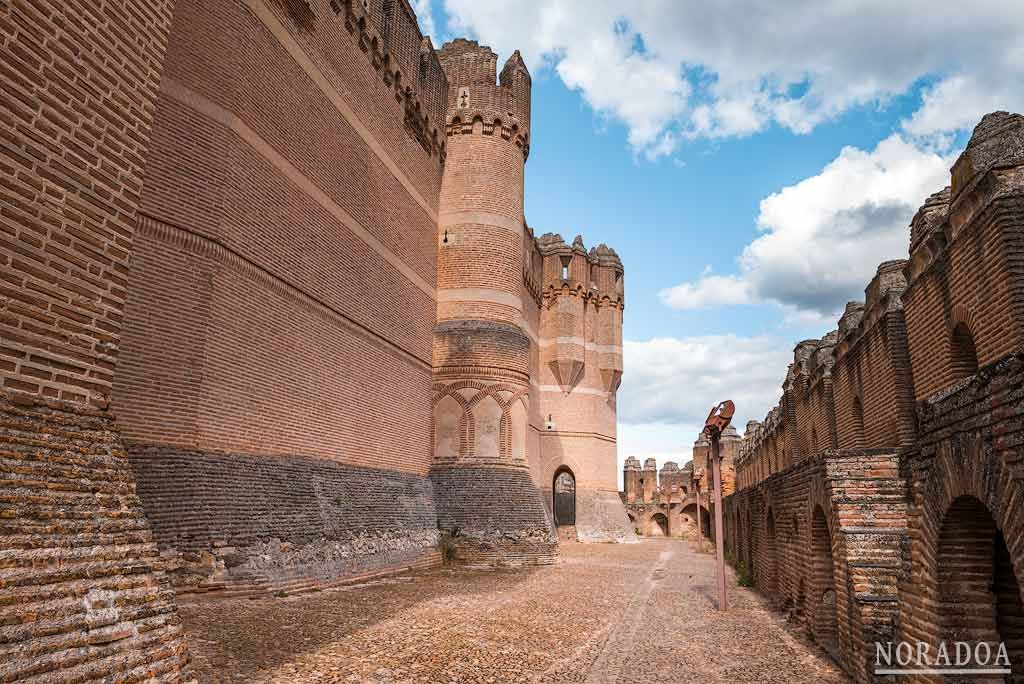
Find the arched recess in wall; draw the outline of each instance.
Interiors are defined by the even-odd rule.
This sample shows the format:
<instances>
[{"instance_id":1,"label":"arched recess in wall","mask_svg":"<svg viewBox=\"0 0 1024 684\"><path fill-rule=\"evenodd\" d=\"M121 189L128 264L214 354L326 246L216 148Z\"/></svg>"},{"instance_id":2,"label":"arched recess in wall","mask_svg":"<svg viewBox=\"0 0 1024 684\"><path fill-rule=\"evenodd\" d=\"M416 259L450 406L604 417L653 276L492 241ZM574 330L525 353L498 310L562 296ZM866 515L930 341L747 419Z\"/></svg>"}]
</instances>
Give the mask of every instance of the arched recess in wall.
<instances>
[{"instance_id":1,"label":"arched recess in wall","mask_svg":"<svg viewBox=\"0 0 1024 684\"><path fill-rule=\"evenodd\" d=\"M755 566L754 558L756 551L756 538L753 532L752 520L749 508L746 513L745 528L745 536L748 541L748 547L746 557L746 569L749 576L753 577Z\"/></svg>"},{"instance_id":2,"label":"arched recess in wall","mask_svg":"<svg viewBox=\"0 0 1024 684\"><path fill-rule=\"evenodd\" d=\"M525 461L527 457L527 438L528 424L527 411L522 399L515 399L509 409L508 423L510 434L510 442L511 458L515 461Z\"/></svg>"},{"instance_id":3,"label":"arched recess in wall","mask_svg":"<svg viewBox=\"0 0 1024 684\"><path fill-rule=\"evenodd\" d=\"M967 323L959 322L953 329L950 340L950 370L953 381L959 380L977 373L979 364L974 338Z\"/></svg>"},{"instance_id":4,"label":"arched recess in wall","mask_svg":"<svg viewBox=\"0 0 1024 684\"><path fill-rule=\"evenodd\" d=\"M866 444L865 437L863 405L860 396L855 396L852 403L851 416L853 431L853 448L864 448Z\"/></svg>"},{"instance_id":5,"label":"arched recess in wall","mask_svg":"<svg viewBox=\"0 0 1024 684\"><path fill-rule=\"evenodd\" d=\"M670 536L670 530L668 518L663 514L659 512L651 516L648 521L647 526L646 535L654 537L666 537Z\"/></svg>"},{"instance_id":6,"label":"arched recess in wall","mask_svg":"<svg viewBox=\"0 0 1024 684\"><path fill-rule=\"evenodd\" d=\"M812 565L810 601L810 612L812 632L816 641L838 661L837 600L831 534L827 519L820 505L815 507L811 523L811 545Z\"/></svg>"},{"instance_id":7,"label":"arched recess in wall","mask_svg":"<svg viewBox=\"0 0 1024 684\"><path fill-rule=\"evenodd\" d=\"M461 444L461 430L463 414L463 407L453 396L447 395L437 402L434 408L434 457L438 460L455 460L460 456Z\"/></svg>"},{"instance_id":8,"label":"arched recess in wall","mask_svg":"<svg viewBox=\"0 0 1024 684\"><path fill-rule=\"evenodd\" d=\"M939 596L939 639L947 642L966 641L976 644L984 642L996 653L1001 642L1006 645L1013 673L1024 672L1024 608L1022 604L1020 587L1004 537L986 506L974 496L962 496L954 500L943 519L940 531L936 562Z\"/></svg>"},{"instance_id":9,"label":"arched recess in wall","mask_svg":"<svg viewBox=\"0 0 1024 684\"><path fill-rule=\"evenodd\" d=\"M494 461L499 460L500 432L503 410L494 397L488 395L484 397L473 407L474 429L474 457L479 460Z\"/></svg>"},{"instance_id":10,"label":"arched recess in wall","mask_svg":"<svg viewBox=\"0 0 1024 684\"><path fill-rule=\"evenodd\" d=\"M766 537L764 553L765 553L766 566L761 574L762 590L773 601L777 601L778 597L779 575L779 568L776 533L775 517L773 509L769 507L766 518Z\"/></svg>"},{"instance_id":11,"label":"arched recess in wall","mask_svg":"<svg viewBox=\"0 0 1024 684\"><path fill-rule=\"evenodd\" d=\"M711 539L711 534L710 515L708 510L702 503L700 510L700 527L699 531L704 539ZM695 531L697 531L698 513L698 508L694 502L685 506L682 510L682 516L689 519L692 523Z\"/></svg>"}]
</instances>

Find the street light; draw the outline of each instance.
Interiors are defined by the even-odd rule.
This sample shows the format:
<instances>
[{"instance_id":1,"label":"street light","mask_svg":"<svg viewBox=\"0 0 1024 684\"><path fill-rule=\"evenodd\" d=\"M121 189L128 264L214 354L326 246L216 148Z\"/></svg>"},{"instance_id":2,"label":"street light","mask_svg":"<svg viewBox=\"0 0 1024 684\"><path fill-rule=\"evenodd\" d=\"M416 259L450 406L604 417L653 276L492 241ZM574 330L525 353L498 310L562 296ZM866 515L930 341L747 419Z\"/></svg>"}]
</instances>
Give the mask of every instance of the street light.
<instances>
[{"instance_id":1,"label":"street light","mask_svg":"<svg viewBox=\"0 0 1024 684\"><path fill-rule=\"evenodd\" d=\"M702 530L701 499L701 482L704 476L704 469L699 467L695 467L694 472L694 476L696 493L697 515L698 539L698 550L703 553L703 534Z\"/></svg>"},{"instance_id":2,"label":"street light","mask_svg":"<svg viewBox=\"0 0 1024 684\"><path fill-rule=\"evenodd\" d=\"M704 433L708 436L711 446L711 454L715 508L716 569L719 598L719 611L727 611L726 585L724 555L721 459L719 440L722 432L730 423L735 411L735 407L732 401L727 400L715 406L709 414L704 427Z\"/></svg>"}]
</instances>

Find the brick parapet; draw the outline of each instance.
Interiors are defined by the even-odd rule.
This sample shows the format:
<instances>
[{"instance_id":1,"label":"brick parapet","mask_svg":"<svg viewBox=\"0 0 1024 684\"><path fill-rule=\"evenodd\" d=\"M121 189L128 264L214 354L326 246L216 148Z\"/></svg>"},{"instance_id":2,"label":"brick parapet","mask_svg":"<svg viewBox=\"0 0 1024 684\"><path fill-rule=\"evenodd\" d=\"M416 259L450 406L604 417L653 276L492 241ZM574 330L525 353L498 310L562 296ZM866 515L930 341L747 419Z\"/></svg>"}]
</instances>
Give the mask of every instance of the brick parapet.
<instances>
[{"instance_id":1,"label":"brick parapet","mask_svg":"<svg viewBox=\"0 0 1024 684\"><path fill-rule=\"evenodd\" d=\"M934 194L919 211L912 226L915 242L906 271L908 286L903 295L916 397L920 400L958 379L960 359L954 357L955 337L961 329L969 335L977 365L989 363L1020 347L1023 333L1020 322L1024 309L1024 284L1016 274L1024 254L1024 244L1020 241L1024 171L1019 152L1024 129L1024 118L1003 112L985 116L953 170L953 191Z\"/></svg>"},{"instance_id":2,"label":"brick parapet","mask_svg":"<svg viewBox=\"0 0 1024 684\"><path fill-rule=\"evenodd\" d=\"M446 154L446 142L444 132L444 119L447 106L448 82L431 41L420 32L414 11L406 0L376 0L368 11L359 0L332 0L323 3L344 20L344 26L372 66L377 71L384 86L392 90L396 101L402 105L405 126L410 130L423 148L443 166ZM298 23L301 31L303 19L299 16Z\"/></svg>"}]
</instances>

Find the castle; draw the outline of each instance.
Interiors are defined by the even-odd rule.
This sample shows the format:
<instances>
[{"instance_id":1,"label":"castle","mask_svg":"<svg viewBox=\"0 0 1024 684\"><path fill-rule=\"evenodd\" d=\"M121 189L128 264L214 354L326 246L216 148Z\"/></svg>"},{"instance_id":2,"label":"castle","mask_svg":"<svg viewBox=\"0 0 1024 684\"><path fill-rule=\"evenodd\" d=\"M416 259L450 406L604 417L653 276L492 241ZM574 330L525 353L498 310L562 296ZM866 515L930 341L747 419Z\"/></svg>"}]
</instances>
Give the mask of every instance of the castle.
<instances>
[{"instance_id":1,"label":"castle","mask_svg":"<svg viewBox=\"0 0 1024 684\"><path fill-rule=\"evenodd\" d=\"M1024 494L1020 458L1024 412L1024 281L1020 266L1024 253L1024 116L999 112L984 117L953 167L950 186L927 198L909 226L909 259L882 263L865 291L865 301L848 303L836 329L820 339L797 343L779 403L762 422L749 422L735 462L738 490L724 504L726 546L739 571L812 635L857 682L891 681L875 673L876 644L926 644L934 655L940 642L967 641L1006 646L1015 682L1024 670L1024 615L1020 579L1024 565ZM938 681L925 671L904 678L915 683Z\"/></svg>"},{"instance_id":2,"label":"castle","mask_svg":"<svg viewBox=\"0 0 1024 684\"><path fill-rule=\"evenodd\" d=\"M699 435L692 448L693 459L680 468L676 462L666 461L658 472L656 459L647 457L642 467L638 459L631 456L625 460L623 470L623 490L620 495L628 516L637 534L644 536L664 536L693 540L714 538L712 520L713 502L712 466L709 440L703 435ZM735 463L742 440L733 426L724 429L720 442L721 468L723 497L732 494L736 488Z\"/></svg>"},{"instance_id":3,"label":"castle","mask_svg":"<svg viewBox=\"0 0 1024 684\"><path fill-rule=\"evenodd\" d=\"M126 680L144 672L165 682L190 682L187 650L174 604L175 594L258 595L315 588L370 575L439 564L444 556L473 567L552 563L560 536L588 541L628 540L634 536L616 488L616 395L622 375L623 264L611 248L534 233L524 218L524 174L531 141L531 75L517 52L498 71L496 54L472 41L456 40L437 51L422 34L408 0L115 0L11 3L0 11L7 96L3 104L0 374L3 433L0 517L8 560L0 576L8 630L0 680L61 675Z\"/></svg>"}]
</instances>

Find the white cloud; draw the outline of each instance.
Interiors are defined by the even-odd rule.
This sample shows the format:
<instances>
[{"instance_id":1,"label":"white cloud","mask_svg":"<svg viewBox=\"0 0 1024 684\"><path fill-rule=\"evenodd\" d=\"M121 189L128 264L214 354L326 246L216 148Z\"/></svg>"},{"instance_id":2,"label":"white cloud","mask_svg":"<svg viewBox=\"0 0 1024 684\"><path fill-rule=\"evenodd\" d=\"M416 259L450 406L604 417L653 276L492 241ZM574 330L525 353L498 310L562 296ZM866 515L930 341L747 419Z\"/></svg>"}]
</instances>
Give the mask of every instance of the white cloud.
<instances>
[{"instance_id":1,"label":"white cloud","mask_svg":"<svg viewBox=\"0 0 1024 684\"><path fill-rule=\"evenodd\" d=\"M897 134L880 142L871 152L848 146L818 174L762 199L757 223L763 234L747 245L738 259L739 273L728 275L707 274L663 291L660 296L667 305L684 310L723 305L772 302L783 307L789 321L828 319L840 311L847 300L860 299L878 264L887 259L906 258L909 238L908 225L914 213L927 196L947 184L952 157L944 157L910 143Z\"/></svg>"},{"instance_id":2,"label":"white cloud","mask_svg":"<svg viewBox=\"0 0 1024 684\"><path fill-rule=\"evenodd\" d=\"M619 420L623 425L670 424L697 426L702 425L712 405L724 399L733 399L740 415L762 417L777 401L787 365L792 359L792 345L773 336L740 337L735 334L678 338L657 338L647 341L626 341L624 347L624 364L627 369L619 395ZM681 438L688 447L696 437L696 429Z\"/></svg>"},{"instance_id":3,"label":"white cloud","mask_svg":"<svg viewBox=\"0 0 1024 684\"><path fill-rule=\"evenodd\" d=\"M423 34L431 37L433 43L439 47L438 41L438 37L432 11L432 4L431 0L412 0L413 8L419 22L420 28Z\"/></svg>"},{"instance_id":4,"label":"white cloud","mask_svg":"<svg viewBox=\"0 0 1024 684\"><path fill-rule=\"evenodd\" d=\"M618 435L620 468L627 455L641 459L656 458L659 466L671 459L682 465L692 458L692 447L712 405L724 399L732 399L738 408L734 423L741 434L747 419L761 419L778 401L787 366L792 360L793 344L772 336L745 337L733 335L718 335L677 338L658 338L646 341L625 341L624 346L624 364L627 369L619 395L619 426Z\"/></svg>"},{"instance_id":5,"label":"white cloud","mask_svg":"<svg viewBox=\"0 0 1024 684\"><path fill-rule=\"evenodd\" d=\"M822 3L723 0L707 3L654 0L630 4L609 0L538 0L517 5L514 12L502 3L483 3L478 0L444 0L453 30L478 36L504 55L519 47L533 68L548 64L600 114L622 120L629 128L629 141L636 151L652 157L671 153L687 136L715 138L753 134L774 123L802 134L856 106L883 104L925 78L935 81L921 108L907 123L907 133L928 135L972 125L985 110L1024 109L1024 4L1016 0L976 0L966 12L960 4L927 0L838 0Z\"/></svg>"}]
</instances>

